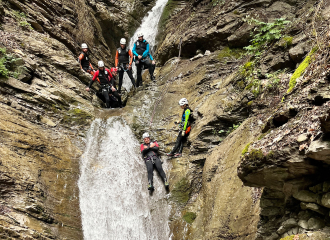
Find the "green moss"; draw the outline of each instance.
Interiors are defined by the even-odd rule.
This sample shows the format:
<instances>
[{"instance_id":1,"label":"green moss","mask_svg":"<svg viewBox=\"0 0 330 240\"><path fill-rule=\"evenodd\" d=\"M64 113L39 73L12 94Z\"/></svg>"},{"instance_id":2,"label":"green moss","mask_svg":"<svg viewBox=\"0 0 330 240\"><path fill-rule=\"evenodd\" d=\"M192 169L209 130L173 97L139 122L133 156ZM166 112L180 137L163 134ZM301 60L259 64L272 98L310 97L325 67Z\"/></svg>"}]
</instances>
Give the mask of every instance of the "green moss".
<instances>
[{"instance_id":1,"label":"green moss","mask_svg":"<svg viewBox=\"0 0 330 240\"><path fill-rule=\"evenodd\" d=\"M292 45L293 37L289 36L285 36L285 38L284 36L280 42L280 46L284 48L286 48Z\"/></svg>"},{"instance_id":2,"label":"green moss","mask_svg":"<svg viewBox=\"0 0 330 240\"><path fill-rule=\"evenodd\" d=\"M244 81L238 81L237 84L239 88L243 90L245 88L245 84Z\"/></svg>"},{"instance_id":3,"label":"green moss","mask_svg":"<svg viewBox=\"0 0 330 240\"><path fill-rule=\"evenodd\" d=\"M290 80L289 85L289 90L288 88L287 93L290 93L292 91L296 84L296 80L300 77L301 77L303 73L304 73L306 69L310 64L312 60L312 57L316 50L317 50L317 46L316 48L314 47L309 54L299 66L293 74Z\"/></svg>"},{"instance_id":4,"label":"green moss","mask_svg":"<svg viewBox=\"0 0 330 240\"><path fill-rule=\"evenodd\" d=\"M184 177L180 181L175 184L173 190L170 192L172 192L171 199L183 205L187 203L189 199L191 191L190 186L188 179Z\"/></svg>"},{"instance_id":5,"label":"green moss","mask_svg":"<svg viewBox=\"0 0 330 240\"><path fill-rule=\"evenodd\" d=\"M251 107L253 103L253 101L249 101L247 104L248 107Z\"/></svg>"},{"instance_id":6,"label":"green moss","mask_svg":"<svg viewBox=\"0 0 330 240\"><path fill-rule=\"evenodd\" d=\"M280 239L282 240L293 240L295 235L290 235L292 236L288 236L286 237Z\"/></svg>"},{"instance_id":7,"label":"green moss","mask_svg":"<svg viewBox=\"0 0 330 240\"><path fill-rule=\"evenodd\" d=\"M242 151L242 155L246 155L244 154L247 153L250 145L252 143L248 143L244 148Z\"/></svg>"},{"instance_id":8,"label":"green moss","mask_svg":"<svg viewBox=\"0 0 330 240\"><path fill-rule=\"evenodd\" d=\"M245 89L248 90L250 90L254 85L253 81L252 83L249 83L246 87Z\"/></svg>"},{"instance_id":9,"label":"green moss","mask_svg":"<svg viewBox=\"0 0 330 240\"><path fill-rule=\"evenodd\" d=\"M253 161L257 161L264 158L264 156L261 150L259 149L260 150L254 149L252 149L249 153L249 159Z\"/></svg>"},{"instance_id":10,"label":"green moss","mask_svg":"<svg viewBox=\"0 0 330 240\"><path fill-rule=\"evenodd\" d=\"M186 212L183 217L183 218L186 222L190 224L193 223L193 222L196 218L196 213L192 212Z\"/></svg>"},{"instance_id":11,"label":"green moss","mask_svg":"<svg viewBox=\"0 0 330 240\"><path fill-rule=\"evenodd\" d=\"M68 111L66 115L63 117L62 122L62 123L67 124L81 125L85 125L88 124L89 120L93 118L90 114L80 109L73 109L69 111Z\"/></svg>"},{"instance_id":12,"label":"green moss","mask_svg":"<svg viewBox=\"0 0 330 240\"><path fill-rule=\"evenodd\" d=\"M238 59L242 57L245 53L246 52L242 49L238 48L233 48L225 47L219 52L218 57L219 60L223 60L225 58L231 58Z\"/></svg>"},{"instance_id":13,"label":"green moss","mask_svg":"<svg viewBox=\"0 0 330 240\"><path fill-rule=\"evenodd\" d=\"M165 33L166 25L172 14L176 8L179 2L174 0L168 0L168 1L164 9L159 21L158 26L158 33L156 38L157 42L162 42L165 37Z\"/></svg>"},{"instance_id":14,"label":"green moss","mask_svg":"<svg viewBox=\"0 0 330 240\"><path fill-rule=\"evenodd\" d=\"M245 63L243 67L241 67L241 75L245 77L246 77L252 74L254 67L254 62L248 61L250 62Z\"/></svg>"}]
</instances>

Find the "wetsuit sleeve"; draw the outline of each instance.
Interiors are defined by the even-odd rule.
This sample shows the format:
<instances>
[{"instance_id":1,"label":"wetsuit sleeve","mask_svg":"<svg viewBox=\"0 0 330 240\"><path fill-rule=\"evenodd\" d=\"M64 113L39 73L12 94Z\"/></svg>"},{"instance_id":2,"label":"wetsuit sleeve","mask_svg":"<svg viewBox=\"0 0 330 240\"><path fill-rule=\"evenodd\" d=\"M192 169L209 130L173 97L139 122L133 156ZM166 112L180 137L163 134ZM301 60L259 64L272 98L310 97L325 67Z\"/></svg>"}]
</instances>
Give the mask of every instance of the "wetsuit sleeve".
<instances>
[{"instance_id":1,"label":"wetsuit sleeve","mask_svg":"<svg viewBox=\"0 0 330 240\"><path fill-rule=\"evenodd\" d=\"M191 113L189 109L188 108L185 112L185 116L183 130L185 131L187 127L190 114Z\"/></svg>"},{"instance_id":2,"label":"wetsuit sleeve","mask_svg":"<svg viewBox=\"0 0 330 240\"><path fill-rule=\"evenodd\" d=\"M116 53L115 62L115 67L118 67L119 56L118 51L117 49Z\"/></svg>"},{"instance_id":3,"label":"wetsuit sleeve","mask_svg":"<svg viewBox=\"0 0 330 240\"><path fill-rule=\"evenodd\" d=\"M99 74L99 71L96 71L91 81L90 82L88 87L90 88L94 82L97 78Z\"/></svg>"},{"instance_id":4,"label":"wetsuit sleeve","mask_svg":"<svg viewBox=\"0 0 330 240\"><path fill-rule=\"evenodd\" d=\"M136 44L135 42L132 50L132 51L135 56L139 56L138 55L136 51Z\"/></svg>"},{"instance_id":5,"label":"wetsuit sleeve","mask_svg":"<svg viewBox=\"0 0 330 240\"><path fill-rule=\"evenodd\" d=\"M148 56L149 52L149 42L146 46L146 50L144 52L142 56L142 58L146 58Z\"/></svg>"},{"instance_id":6,"label":"wetsuit sleeve","mask_svg":"<svg viewBox=\"0 0 330 240\"><path fill-rule=\"evenodd\" d=\"M131 50L129 50L128 53L130 57L130 61L129 65L132 65L133 58L133 54Z\"/></svg>"},{"instance_id":7,"label":"wetsuit sleeve","mask_svg":"<svg viewBox=\"0 0 330 240\"><path fill-rule=\"evenodd\" d=\"M151 61L153 61L154 60L151 54L150 53L149 51L148 55Z\"/></svg>"},{"instance_id":8,"label":"wetsuit sleeve","mask_svg":"<svg viewBox=\"0 0 330 240\"><path fill-rule=\"evenodd\" d=\"M90 66L92 70L94 70L90 62L89 66Z\"/></svg>"},{"instance_id":9,"label":"wetsuit sleeve","mask_svg":"<svg viewBox=\"0 0 330 240\"><path fill-rule=\"evenodd\" d=\"M142 144L141 143L140 147L141 153L144 149L144 145Z\"/></svg>"}]
</instances>

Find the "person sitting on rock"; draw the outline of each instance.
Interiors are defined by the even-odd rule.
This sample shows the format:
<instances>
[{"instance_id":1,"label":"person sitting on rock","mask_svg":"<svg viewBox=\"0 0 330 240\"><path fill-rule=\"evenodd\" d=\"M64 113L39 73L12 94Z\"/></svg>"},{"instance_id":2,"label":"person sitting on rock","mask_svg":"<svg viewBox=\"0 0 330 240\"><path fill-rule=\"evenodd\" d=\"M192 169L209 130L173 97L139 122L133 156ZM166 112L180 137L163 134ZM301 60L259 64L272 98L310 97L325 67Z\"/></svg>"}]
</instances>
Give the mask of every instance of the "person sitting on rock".
<instances>
[{"instance_id":1,"label":"person sitting on rock","mask_svg":"<svg viewBox=\"0 0 330 240\"><path fill-rule=\"evenodd\" d=\"M167 189L169 186L165 173L162 167L162 163L159 157L158 150L159 150L159 146L157 142L155 141L151 141L148 133L144 133L142 137L144 142L140 147L142 156L145 161L147 169L148 175L148 190L154 190L153 183L153 171L154 167L155 167L162 178Z\"/></svg>"},{"instance_id":2,"label":"person sitting on rock","mask_svg":"<svg viewBox=\"0 0 330 240\"><path fill-rule=\"evenodd\" d=\"M137 71L137 76L136 87L142 86L142 72L144 66L145 70L147 68L149 69L150 77L151 80L154 80L155 78L153 74L155 69L155 62L149 51L149 43L144 39L143 38L143 33L139 33L138 35L138 39L134 44L133 50L132 50L135 57L135 63ZM149 62L152 61L151 63Z\"/></svg>"},{"instance_id":3,"label":"person sitting on rock","mask_svg":"<svg viewBox=\"0 0 330 240\"><path fill-rule=\"evenodd\" d=\"M98 65L99 69L96 71L94 75L92 80L90 81L89 85L86 89L86 91L90 91L90 89L95 80L97 80L100 84L101 88L100 89L100 94L96 94L105 102L106 109L111 107L110 98L112 96L114 96L117 100L119 104L119 107L122 107L121 98L114 87L115 86L112 86L110 82L113 77L111 74L110 70L104 67L104 62L99 60Z\"/></svg>"},{"instance_id":4,"label":"person sitting on rock","mask_svg":"<svg viewBox=\"0 0 330 240\"><path fill-rule=\"evenodd\" d=\"M78 60L80 64L82 70L92 75L94 75L94 70L90 62L90 60L88 52L88 48L87 44L83 43L81 46L82 50L82 52L78 58Z\"/></svg>"},{"instance_id":5,"label":"person sitting on rock","mask_svg":"<svg viewBox=\"0 0 330 240\"><path fill-rule=\"evenodd\" d=\"M181 120L179 123L180 125L180 129L175 145L170 153L167 154L167 156L181 157L182 155L183 145L187 138L191 130L192 114L193 111L189 108L188 101L186 98L182 98L179 102L180 107L183 109L183 112Z\"/></svg>"},{"instance_id":6,"label":"person sitting on rock","mask_svg":"<svg viewBox=\"0 0 330 240\"><path fill-rule=\"evenodd\" d=\"M133 54L131 50L126 46L126 40L127 39L123 38L120 41L120 48L117 49L116 53L115 62L115 66L116 68L119 72L119 86L118 91L120 94L122 85L124 73L125 72L127 73L135 89L135 82L134 78L132 74L132 68Z\"/></svg>"}]
</instances>

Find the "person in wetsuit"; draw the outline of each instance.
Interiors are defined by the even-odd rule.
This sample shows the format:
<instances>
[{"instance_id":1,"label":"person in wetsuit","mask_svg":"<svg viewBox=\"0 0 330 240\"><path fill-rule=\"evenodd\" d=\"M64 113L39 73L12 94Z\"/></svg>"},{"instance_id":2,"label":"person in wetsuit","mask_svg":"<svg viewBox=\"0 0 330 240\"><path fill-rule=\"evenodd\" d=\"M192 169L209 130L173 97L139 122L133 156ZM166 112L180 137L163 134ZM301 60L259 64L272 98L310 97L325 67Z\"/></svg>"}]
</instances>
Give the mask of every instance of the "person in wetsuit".
<instances>
[{"instance_id":1,"label":"person in wetsuit","mask_svg":"<svg viewBox=\"0 0 330 240\"><path fill-rule=\"evenodd\" d=\"M135 89L136 86L134 78L132 74L132 68L133 54L131 50L126 46L126 40L127 39L123 38L120 41L120 48L117 49L116 53L115 62L115 66L116 68L119 72L119 86L118 91L120 94L122 85L124 73L126 72L128 75Z\"/></svg>"},{"instance_id":2,"label":"person in wetsuit","mask_svg":"<svg viewBox=\"0 0 330 240\"><path fill-rule=\"evenodd\" d=\"M170 153L167 154L167 156L181 157L182 155L183 145L190 133L191 129L192 113L193 111L189 108L188 101L186 98L182 98L179 102L180 107L183 109L183 112L181 120L179 123L180 125L180 129L175 145Z\"/></svg>"},{"instance_id":3,"label":"person in wetsuit","mask_svg":"<svg viewBox=\"0 0 330 240\"><path fill-rule=\"evenodd\" d=\"M118 101L119 103L119 107L122 107L121 98L114 87L114 86L111 85L111 80L113 77L110 72L110 70L104 67L104 62L99 60L98 65L99 69L96 71L94 75L92 80L90 81L89 85L86 89L86 91L90 91L90 89L95 80L97 80L100 84L100 88L102 99L105 103L107 109L111 107L110 98L109 94L114 96Z\"/></svg>"},{"instance_id":4,"label":"person in wetsuit","mask_svg":"<svg viewBox=\"0 0 330 240\"><path fill-rule=\"evenodd\" d=\"M155 69L155 62L153 58L150 53L149 44L144 38L143 40L143 34L139 32L138 36L138 40L134 43L133 51L132 49L133 54L135 57L135 63L137 71L137 76L136 87L142 86L142 70L144 66L145 70L147 68L149 69L150 77L151 80L154 80L155 78L153 74Z\"/></svg>"},{"instance_id":5,"label":"person in wetsuit","mask_svg":"<svg viewBox=\"0 0 330 240\"><path fill-rule=\"evenodd\" d=\"M155 141L151 141L148 133L144 133L143 135L143 139L144 143L140 146L142 156L145 161L147 169L148 175L148 190L154 190L153 183L153 171L154 167L155 167L162 178L167 189L169 186L165 173L162 167L162 164L160 160L158 152L159 148L159 144Z\"/></svg>"},{"instance_id":6,"label":"person in wetsuit","mask_svg":"<svg viewBox=\"0 0 330 240\"><path fill-rule=\"evenodd\" d=\"M81 46L82 50L81 54L79 55L78 60L80 64L82 70L92 75L94 75L94 70L91 64L88 51L88 47L87 44L83 43Z\"/></svg>"}]
</instances>

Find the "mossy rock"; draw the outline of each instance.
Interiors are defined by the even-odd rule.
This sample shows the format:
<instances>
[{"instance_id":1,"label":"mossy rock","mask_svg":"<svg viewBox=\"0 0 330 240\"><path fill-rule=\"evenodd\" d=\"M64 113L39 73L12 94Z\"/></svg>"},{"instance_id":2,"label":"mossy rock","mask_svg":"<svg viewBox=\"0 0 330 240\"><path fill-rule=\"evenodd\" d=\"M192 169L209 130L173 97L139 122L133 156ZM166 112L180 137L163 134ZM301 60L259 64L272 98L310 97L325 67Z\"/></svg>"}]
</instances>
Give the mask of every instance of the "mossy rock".
<instances>
[{"instance_id":1,"label":"mossy rock","mask_svg":"<svg viewBox=\"0 0 330 240\"><path fill-rule=\"evenodd\" d=\"M300 77L302 76L306 69L310 64L311 63L313 54L318 50L318 47L314 47L309 54L304 60L298 67L294 73L293 74L290 80L289 84L289 88L287 91L287 93L290 93L296 85L296 80Z\"/></svg>"},{"instance_id":2,"label":"mossy rock","mask_svg":"<svg viewBox=\"0 0 330 240\"><path fill-rule=\"evenodd\" d=\"M190 184L187 178L184 177L178 182L174 185L172 192L171 199L181 205L185 205L188 201L191 193Z\"/></svg>"},{"instance_id":3,"label":"mossy rock","mask_svg":"<svg viewBox=\"0 0 330 240\"><path fill-rule=\"evenodd\" d=\"M63 117L62 122L64 124L66 124L71 125L69 124L78 125L85 125L89 124L91 119L93 119L93 116L86 112L80 109L76 108L76 109L69 110L65 116Z\"/></svg>"},{"instance_id":4,"label":"mossy rock","mask_svg":"<svg viewBox=\"0 0 330 240\"><path fill-rule=\"evenodd\" d=\"M195 214L197 213L191 212L186 212L183 217L183 218L187 223L192 224L194 220L195 220L197 215Z\"/></svg>"},{"instance_id":5,"label":"mossy rock","mask_svg":"<svg viewBox=\"0 0 330 240\"><path fill-rule=\"evenodd\" d=\"M242 155L243 155L248 152L249 147L251 143L248 143L244 148L242 151Z\"/></svg>"},{"instance_id":6,"label":"mossy rock","mask_svg":"<svg viewBox=\"0 0 330 240\"><path fill-rule=\"evenodd\" d=\"M218 56L218 60L222 61L225 58L238 59L242 57L245 53L246 52L242 49L238 48L233 48L225 47L219 52Z\"/></svg>"}]
</instances>

